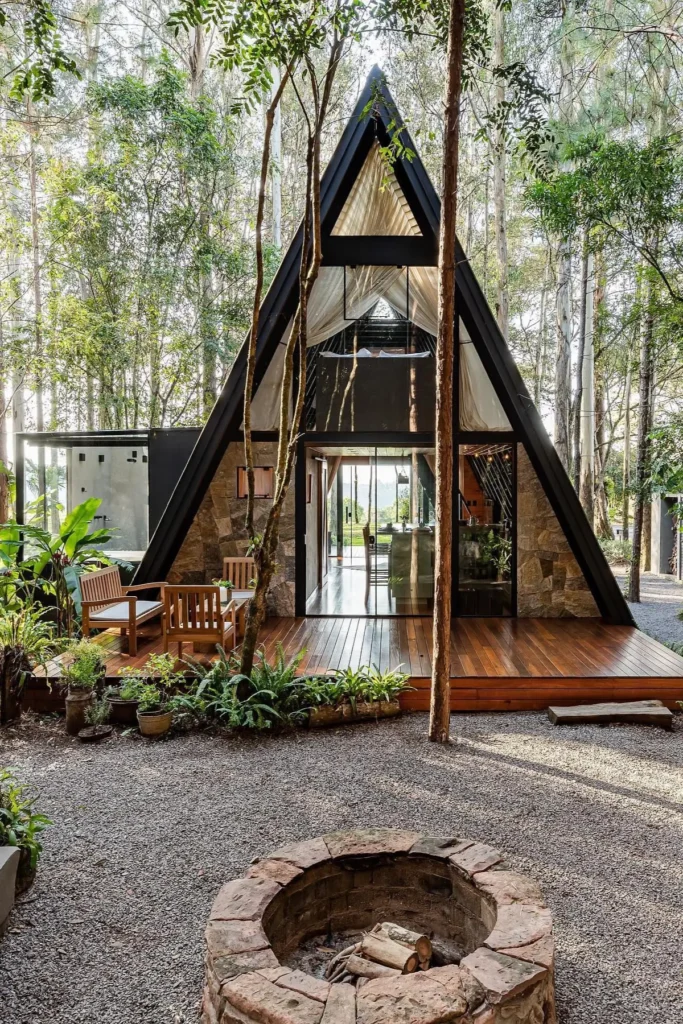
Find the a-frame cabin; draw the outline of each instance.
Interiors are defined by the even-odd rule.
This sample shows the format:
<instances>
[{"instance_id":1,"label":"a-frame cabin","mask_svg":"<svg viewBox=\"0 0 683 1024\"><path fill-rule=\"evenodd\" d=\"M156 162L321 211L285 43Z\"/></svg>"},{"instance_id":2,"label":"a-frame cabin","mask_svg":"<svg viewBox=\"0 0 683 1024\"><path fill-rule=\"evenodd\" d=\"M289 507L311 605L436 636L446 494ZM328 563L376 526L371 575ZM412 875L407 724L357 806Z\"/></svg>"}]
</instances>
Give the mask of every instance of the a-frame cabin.
<instances>
[{"instance_id":1,"label":"a-frame cabin","mask_svg":"<svg viewBox=\"0 0 683 1024\"><path fill-rule=\"evenodd\" d=\"M335 651L364 662L375 660L368 619L389 622L381 661L400 660L407 649L412 665L428 663L427 619L433 607L434 500L434 427L437 240L440 202L418 155L396 161L389 172L379 150L389 142L389 124L401 121L380 70L374 69L322 179L323 266L310 301L306 407L293 483L281 518L280 571L269 595L272 615L298 623L289 643L311 641L313 626L327 636L309 667L328 668L335 633L325 616L356 622L355 637L337 638ZM592 628L633 627L631 614L465 256L459 247L457 278L459 333L454 429L456 441L453 584L454 630L460 622L481 676L496 676L477 655L474 623L499 633L503 650L523 620L545 621L546 634L530 657L530 676L549 676L542 649L545 643L589 641ZM246 349L243 345L139 567L135 581L207 582L222 575L223 558L246 553L242 426ZM283 345L296 305L302 230L298 230L263 302L259 329L253 419L257 472L257 517L267 514L276 446ZM662 678L682 673L683 659L675 667L655 673ZM510 654L510 675L525 675ZM410 636L418 619L425 635ZM416 148L404 130L403 141L414 153Z\"/></svg>"}]
</instances>

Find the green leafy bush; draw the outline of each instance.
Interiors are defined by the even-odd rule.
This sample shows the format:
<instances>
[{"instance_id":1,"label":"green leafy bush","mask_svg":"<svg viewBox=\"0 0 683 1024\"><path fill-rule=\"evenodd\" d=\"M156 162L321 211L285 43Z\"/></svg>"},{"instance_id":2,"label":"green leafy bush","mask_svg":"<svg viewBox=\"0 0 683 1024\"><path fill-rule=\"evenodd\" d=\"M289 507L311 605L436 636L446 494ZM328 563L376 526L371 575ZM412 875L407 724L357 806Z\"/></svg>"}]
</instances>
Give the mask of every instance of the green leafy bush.
<instances>
[{"instance_id":1,"label":"green leafy bush","mask_svg":"<svg viewBox=\"0 0 683 1024\"><path fill-rule=\"evenodd\" d=\"M235 657L221 650L219 660L208 669L196 664L197 684L193 689L174 698L177 710L199 719L214 720L229 728L271 729L279 725L302 725L313 707L351 705L354 709L359 702L394 701L400 692L408 688L408 676L398 668L383 672L376 667L365 666L336 672L320 677L301 677L296 675L306 653L304 649L288 660L281 645L277 645L273 665L269 664L263 652L259 652L251 677L240 675Z\"/></svg>"},{"instance_id":2,"label":"green leafy bush","mask_svg":"<svg viewBox=\"0 0 683 1024\"><path fill-rule=\"evenodd\" d=\"M10 770L0 768L0 845L19 847L23 858L31 872L35 869L42 847L39 836L53 821L35 810L36 797L30 794L27 787L18 782Z\"/></svg>"},{"instance_id":3,"label":"green leafy bush","mask_svg":"<svg viewBox=\"0 0 683 1024\"><path fill-rule=\"evenodd\" d=\"M70 692L81 691L93 691L101 678L105 662L103 648L93 640L83 639L74 643L68 648L69 660L64 672L63 679Z\"/></svg>"},{"instance_id":4,"label":"green leafy bush","mask_svg":"<svg viewBox=\"0 0 683 1024\"><path fill-rule=\"evenodd\" d=\"M112 539L112 532L104 529L89 529L101 503L101 499L89 498L71 511L60 526L58 534L54 536L48 531L32 523L20 524L12 520L0 525L0 600L8 607L16 609L24 603L34 604L41 594L53 600L56 610L56 626L58 635L72 636L81 613L80 575L115 561L97 545L104 545Z\"/></svg>"},{"instance_id":5,"label":"green leafy bush","mask_svg":"<svg viewBox=\"0 0 683 1024\"><path fill-rule=\"evenodd\" d=\"M607 560L610 565L626 565L630 563L632 552L632 546L630 541L611 538L600 538L599 542Z\"/></svg>"}]
</instances>

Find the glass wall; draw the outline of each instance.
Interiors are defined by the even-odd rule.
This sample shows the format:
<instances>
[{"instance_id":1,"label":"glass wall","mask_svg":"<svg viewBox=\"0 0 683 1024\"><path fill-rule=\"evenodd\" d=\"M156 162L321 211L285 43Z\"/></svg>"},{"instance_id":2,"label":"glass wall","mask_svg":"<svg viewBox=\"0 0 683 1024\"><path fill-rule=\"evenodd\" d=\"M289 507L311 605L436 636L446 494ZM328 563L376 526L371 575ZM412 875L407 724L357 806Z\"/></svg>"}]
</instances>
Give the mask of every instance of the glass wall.
<instances>
[{"instance_id":1,"label":"glass wall","mask_svg":"<svg viewBox=\"0 0 683 1024\"><path fill-rule=\"evenodd\" d=\"M309 598L308 614L381 615L429 615L433 608L434 574L434 505L435 493L433 449L393 449L380 447L368 449L344 449L341 455L326 454L328 489L323 530L325 535L327 572L322 586ZM307 558L315 557L311 545L307 542Z\"/></svg>"},{"instance_id":2,"label":"glass wall","mask_svg":"<svg viewBox=\"0 0 683 1024\"><path fill-rule=\"evenodd\" d=\"M458 586L456 614L467 616L507 616L513 614L513 574L514 452L511 444L486 443L460 446L458 460Z\"/></svg>"}]
</instances>

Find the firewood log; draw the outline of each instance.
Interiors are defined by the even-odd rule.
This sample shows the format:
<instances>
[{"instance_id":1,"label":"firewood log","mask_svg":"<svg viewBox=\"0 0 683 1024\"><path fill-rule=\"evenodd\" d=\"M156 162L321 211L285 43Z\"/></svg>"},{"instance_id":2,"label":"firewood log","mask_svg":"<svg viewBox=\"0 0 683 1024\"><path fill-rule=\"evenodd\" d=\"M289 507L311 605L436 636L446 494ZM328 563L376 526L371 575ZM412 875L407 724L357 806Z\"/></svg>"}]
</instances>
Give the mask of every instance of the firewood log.
<instances>
[{"instance_id":1,"label":"firewood log","mask_svg":"<svg viewBox=\"0 0 683 1024\"><path fill-rule=\"evenodd\" d=\"M392 940L415 950L418 954L420 961L430 960L432 952L432 943L428 936L405 928L392 922L383 922L371 930L376 934L381 934Z\"/></svg>"},{"instance_id":2,"label":"firewood log","mask_svg":"<svg viewBox=\"0 0 683 1024\"><path fill-rule=\"evenodd\" d=\"M394 968L368 960L356 954L351 954L346 963L346 969L350 974L371 979L388 976L396 976L400 975L400 971Z\"/></svg>"},{"instance_id":3,"label":"firewood log","mask_svg":"<svg viewBox=\"0 0 683 1024\"><path fill-rule=\"evenodd\" d=\"M459 964L464 954L460 948L454 943L447 940L434 939L432 942L432 957L431 962L432 966L444 966L452 964Z\"/></svg>"},{"instance_id":4,"label":"firewood log","mask_svg":"<svg viewBox=\"0 0 683 1024\"><path fill-rule=\"evenodd\" d=\"M362 938L360 954L366 958L396 969L403 973L412 973L417 969L419 962L418 954L413 950L382 935L375 933L368 933Z\"/></svg>"}]
</instances>

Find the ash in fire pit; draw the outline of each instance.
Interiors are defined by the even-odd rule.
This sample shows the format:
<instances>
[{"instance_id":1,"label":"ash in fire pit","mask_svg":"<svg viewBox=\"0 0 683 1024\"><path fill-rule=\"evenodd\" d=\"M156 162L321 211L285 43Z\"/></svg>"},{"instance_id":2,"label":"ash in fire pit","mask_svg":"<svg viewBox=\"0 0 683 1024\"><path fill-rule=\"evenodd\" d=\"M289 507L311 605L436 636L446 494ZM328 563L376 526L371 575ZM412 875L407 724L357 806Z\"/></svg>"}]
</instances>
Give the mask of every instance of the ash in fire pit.
<instances>
[{"instance_id":1,"label":"ash in fire pit","mask_svg":"<svg viewBox=\"0 0 683 1024\"><path fill-rule=\"evenodd\" d=\"M284 848L253 864L246 878L225 884L215 901L207 931L207 978L203 1006L204 1024L404 1024L436 1024L445 1020L468 1024L554 1024L552 919L534 882L506 868L498 851L472 840L431 838L390 829L335 833Z\"/></svg>"}]
</instances>

